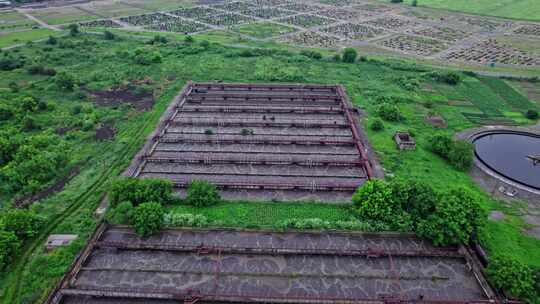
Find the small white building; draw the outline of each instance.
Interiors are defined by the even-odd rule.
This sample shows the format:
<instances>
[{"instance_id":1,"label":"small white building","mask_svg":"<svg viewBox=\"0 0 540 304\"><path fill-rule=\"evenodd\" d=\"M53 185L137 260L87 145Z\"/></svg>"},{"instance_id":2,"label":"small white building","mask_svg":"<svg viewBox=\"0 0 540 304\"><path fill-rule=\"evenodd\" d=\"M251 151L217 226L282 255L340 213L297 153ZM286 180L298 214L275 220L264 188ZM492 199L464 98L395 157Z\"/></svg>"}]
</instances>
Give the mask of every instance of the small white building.
<instances>
[{"instance_id":1,"label":"small white building","mask_svg":"<svg viewBox=\"0 0 540 304\"><path fill-rule=\"evenodd\" d=\"M50 251L58 247L65 246L69 245L70 244L79 237L77 236L79 235L69 234L53 234L48 237L48 238L45 244L45 250Z\"/></svg>"}]
</instances>

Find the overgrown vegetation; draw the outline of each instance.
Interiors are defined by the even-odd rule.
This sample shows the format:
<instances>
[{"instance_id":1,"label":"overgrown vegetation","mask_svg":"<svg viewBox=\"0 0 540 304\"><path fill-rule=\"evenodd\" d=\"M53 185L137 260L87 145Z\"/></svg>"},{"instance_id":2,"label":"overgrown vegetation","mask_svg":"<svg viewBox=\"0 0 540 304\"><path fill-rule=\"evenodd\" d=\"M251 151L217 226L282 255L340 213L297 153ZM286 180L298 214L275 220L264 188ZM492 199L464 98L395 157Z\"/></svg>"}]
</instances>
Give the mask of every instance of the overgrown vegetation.
<instances>
[{"instance_id":1,"label":"overgrown vegetation","mask_svg":"<svg viewBox=\"0 0 540 304\"><path fill-rule=\"evenodd\" d=\"M460 170L466 170L470 168L473 160L473 146L471 143L459 140L454 140L448 135L440 135L440 134L432 137L429 143L431 151L443 158L448 160L453 166Z\"/></svg>"},{"instance_id":2,"label":"overgrown vegetation","mask_svg":"<svg viewBox=\"0 0 540 304\"><path fill-rule=\"evenodd\" d=\"M123 202L130 202L133 206L137 206L140 204L148 202L157 202L161 204L166 204L170 202L172 193L172 181L161 179L147 179L127 178L123 178L117 180L113 183L109 192L109 198L111 206L115 207L117 205Z\"/></svg>"},{"instance_id":3,"label":"overgrown vegetation","mask_svg":"<svg viewBox=\"0 0 540 304\"><path fill-rule=\"evenodd\" d=\"M448 122L447 134L479 125L488 119L504 118L516 124L531 123L522 116L527 110L536 108L530 101L504 98L491 87L503 86L497 81L489 85L474 76L462 75L459 84L451 85L429 77L419 78L418 72L429 72L429 68L400 62L373 60L359 60L353 64L334 61L328 53L317 59L287 50L252 50L251 56L241 55L243 48L226 47L213 43L200 43L200 37L190 41L168 39L167 43L148 44L117 35L113 40L81 33L75 37L55 38L55 44L39 43L15 50L3 51L0 57L6 57L0 73L0 126L1 172L8 166L15 172L43 172L27 179L18 173L1 185L0 202L5 209L16 196L43 190L56 183L78 164L84 164L78 175L29 209L44 217L45 224L22 246L13 240L14 233L0 233L5 252L16 248L16 257L1 275L0 289L4 290L1 301L8 303L33 303L42 301L53 284L65 271L96 225L92 214L115 178L124 170L156 123L171 99L188 80L200 81L251 82L284 81L343 84L355 105L362 107L370 118L377 116L381 96L392 96L387 102L398 106L401 119L385 121L383 130L375 131L365 128L387 172L398 177L410 177L423 182L428 182L436 189L444 189L449 185L467 188L483 209L504 211L508 219L503 221L488 221L478 233L478 238L490 255L507 254L525 264L540 265L540 242L522 232L528 228L513 210L491 198L477 187L466 173L456 170L429 149L429 140L436 132L423 121L428 111L436 112ZM130 222L134 207L151 202L163 203L167 213L176 218L166 225L206 225L203 215L211 225L234 227L318 227L329 222L332 227L337 221L363 225L353 229L367 229L367 221L351 219L351 211L343 206L317 204L234 202L221 202L213 206L197 207L185 204L166 204L167 200L142 198L124 193L116 198L117 219L121 222ZM147 111L137 110L131 102L123 100L115 104L98 103L99 99L92 94L105 92L128 83L136 85L147 80L152 80L157 102ZM48 235L54 232L78 234L80 238L70 246L45 254L41 247ZM396 130L412 130L415 134L418 149L411 153L400 153L391 139ZM116 138L103 142L96 140L96 126L109 122L117 131ZM149 60L150 64L137 64L134 51L140 48L149 54L159 54L162 62ZM14 162L21 145L32 147L26 150L36 166L29 169L23 162ZM397 77L404 79L421 79L421 87L410 91L395 81ZM61 71L73 77L73 90L66 89L56 81ZM29 73L27 68L36 65L56 70L56 76ZM32 137L48 137L46 147L33 142ZM443 235L444 240L460 238L460 234ZM409 214L414 228L413 210L403 208L403 212ZM452 202L439 202L441 207L452 206ZM25 97L31 97L36 101L21 102ZM389 226L385 224L374 230L386 230ZM426 102L433 104L429 110L423 106ZM188 216L176 217L175 214L192 214ZM482 116L465 115L461 113L474 113ZM38 275L33 269L42 269Z\"/></svg>"},{"instance_id":4,"label":"overgrown vegetation","mask_svg":"<svg viewBox=\"0 0 540 304\"><path fill-rule=\"evenodd\" d=\"M420 236L431 240L437 245L448 245L464 243L468 243L473 233L477 232L482 226L485 218L485 214L473 194L462 188L452 189L448 191L435 191L427 184L416 181L410 181L397 179L389 183L381 180L370 180L356 191L352 198L354 206L354 210L362 221L373 221L385 223L393 230L406 231L414 230Z\"/></svg>"}]
</instances>

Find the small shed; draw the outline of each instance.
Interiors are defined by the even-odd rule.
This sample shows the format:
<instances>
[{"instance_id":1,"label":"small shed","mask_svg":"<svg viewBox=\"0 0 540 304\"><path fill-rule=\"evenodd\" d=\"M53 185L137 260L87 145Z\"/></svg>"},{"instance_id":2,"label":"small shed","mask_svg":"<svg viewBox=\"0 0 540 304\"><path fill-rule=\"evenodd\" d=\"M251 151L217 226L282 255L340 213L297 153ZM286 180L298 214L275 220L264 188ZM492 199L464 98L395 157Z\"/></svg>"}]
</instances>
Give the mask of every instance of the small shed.
<instances>
[{"instance_id":1,"label":"small shed","mask_svg":"<svg viewBox=\"0 0 540 304\"><path fill-rule=\"evenodd\" d=\"M79 237L77 236L79 235L69 234L53 234L48 237L48 238L45 244L46 251L50 251L58 247L65 246L69 245L70 244Z\"/></svg>"},{"instance_id":2,"label":"small shed","mask_svg":"<svg viewBox=\"0 0 540 304\"><path fill-rule=\"evenodd\" d=\"M416 144L414 140L411 135L407 132L401 132L399 131L395 133L394 138L395 141L397 145L400 150L415 150L416 146Z\"/></svg>"}]
</instances>

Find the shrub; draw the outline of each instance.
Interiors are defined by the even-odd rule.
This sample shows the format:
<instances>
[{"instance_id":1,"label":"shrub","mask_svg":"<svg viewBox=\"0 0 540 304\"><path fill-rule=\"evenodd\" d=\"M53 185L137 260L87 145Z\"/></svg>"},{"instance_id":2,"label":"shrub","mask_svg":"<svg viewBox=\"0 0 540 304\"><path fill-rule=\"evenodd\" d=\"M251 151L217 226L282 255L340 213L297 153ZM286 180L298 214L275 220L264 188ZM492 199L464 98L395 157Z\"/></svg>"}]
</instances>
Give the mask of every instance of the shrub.
<instances>
[{"instance_id":1,"label":"shrub","mask_svg":"<svg viewBox=\"0 0 540 304\"><path fill-rule=\"evenodd\" d=\"M71 24L67 27L69 30L70 36L76 36L80 33L79 29L79 25L77 24Z\"/></svg>"},{"instance_id":2,"label":"shrub","mask_svg":"<svg viewBox=\"0 0 540 304\"><path fill-rule=\"evenodd\" d=\"M0 101L0 121L3 121L11 119L14 116L15 112L14 108L6 103L2 101L1 103Z\"/></svg>"},{"instance_id":3,"label":"shrub","mask_svg":"<svg viewBox=\"0 0 540 304\"><path fill-rule=\"evenodd\" d=\"M401 115L398 106L394 104L387 103L383 103L378 107L377 111L378 115L383 119L389 121L397 121L401 120Z\"/></svg>"},{"instance_id":4,"label":"shrub","mask_svg":"<svg viewBox=\"0 0 540 304\"><path fill-rule=\"evenodd\" d=\"M318 59L316 60L322 59L323 56L322 55L320 52L308 50L303 50L299 53L302 55L313 59Z\"/></svg>"},{"instance_id":5,"label":"shrub","mask_svg":"<svg viewBox=\"0 0 540 304\"><path fill-rule=\"evenodd\" d=\"M113 33L109 31L105 31L104 34L104 39L107 40L114 40L116 38L114 34Z\"/></svg>"},{"instance_id":6,"label":"shrub","mask_svg":"<svg viewBox=\"0 0 540 304\"><path fill-rule=\"evenodd\" d=\"M69 151L66 146L65 142L55 135L43 133L41 134L24 138L19 144L8 165L0 168L0 178L4 186L15 192L23 189L29 192L37 191L41 186L52 181L65 166L68 160Z\"/></svg>"},{"instance_id":7,"label":"shrub","mask_svg":"<svg viewBox=\"0 0 540 304\"><path fill-rule=\"evenodd\" d=\"M525 115L526 117L527 118L533 120L537 120L539 117L539 112L536 110L531 109L527 111Z\"/></svg>"},{"instance_id":8,"label":"shrub","mask_svg":"<svg viewBox=\"0 0 540 304\"><path fill-rule=\"evenodd\" d=\"M7 71L9 71L20 68L24 66L24 62L22 59L9 56L5 56L1 58L0 59L0 70Z\"/></svg>"},{"instance_id":9,"label":"shrub","mask_svg":"<svg viewBox=\"0 0 540 304\"><path fill-rule=\"evenodd\" d=\"M45 222L44 218L31 211L23 209L12 209L6 212L5 212L0 221L1 222L1 226L5 231L12 232L16 235L18 239L22 241L33 237L37 234L39 230Z\"/></svg>"},{"instance_id":10,"label":"shrub","mask_svg":"<svg viewBox=\"0 0 540 304\"><path fill-rule=\"evenodd\" d=\"M380 131L384 130L384 124L382 120L377 118L373 120L370 126L371 130L376 131Z\"/></svg>"},{"instance_id":11,"label":"shrub","mask_svg":"<svg viewBox=\"0 0 540 304\"><path fill-rule=\"evenodd\" d=\"M436 81L442 82L451 85L456 85L460 83L462 79L461 75L460 74L456 72L451 71L449 72L434 72L430 74Z\"/></svg>"},{"instance_id":12,"label":"shrub","mask_svg":"<svg viewBox=\"0 0 540 304\"><path fill-rule=\"evenodd\" d=\"M163 219L165 214L164 209L161 204L154 202L146 202L148 203L143 203L138 206L134 208L131 218L131 223L138 234L142 236L148 236L157 232L162 228L164 223Z\"/></svg>"},{"instance_id":13,"label":"shrub","mask_svg":"<svg viewBox=\"0 0 540 304\"><path fill-rule=\"evenodd\" d=\"M394 194L393 198L396 204L399 205L402 210L409 213L414 221L426 218L435 211L437 200L437 194L429 184L420 181L397 178L390 182L390 185Z\"/></svg>"},{"instance_id":14,"label":"shrub","mask_svg":"<svg viewBox=\"0 0 540 304\"><path fill-rule=\"evenodd\" d=\"M138 64L145 65L150 65L154 63L160 63L162 62L162 58L161 54L157 51L153 51L145 48L139 48L135 50L133 57L134 61Z\"/></svg>"},{"instance_id":15,"label":"shrub","mask_svg":"<svg viewBox=\"0 0 540 304\"><path fill-rule=\"evenodd\" d=\"M55 77L55 81L58 86L63 89L68 91L72 91L74 88L76 83L75 78L74 76L64 71L60 71L62 72L57 73Z\"/></svg>"},{"instance_id":16,"label":"shrub","mask_svg":"<svg viewBox=\"0 0 540 304\"><path fill-rule=\"evenodd\" d=\"M417 223L416 232L419 236L432 240L434 244L443 246L462 243L465 244L469 242L471 236L483 223L485 216L478 202L471 192L464 188L457 188L441 194L438 196L438 200L436 204L435 212L431 213L426 219L422 219Z\"/></svg>"},{"instance_id":17,"label":"shrub","mask_svg":"<svg viewBox=\"0 0 540 304\"><path fill-rule=\"evenodd\" d=\"M199 214L195 215L191 214L184 214L168 213L164 215L164 225L168 227L207 227L210 223L207 217Z\"/></svg>"},{"instance_id":18,"label":"shrub","mask_svg":"<svg viewBox=\"0 0 540 304\"><path fill-rule=\"evenodd\" d=\"M115 224L126 224L130 223L131 218L133 215L134 208L132 203L128 201L124 202L121 202L107 214L107 220Z\"/></svg>"},{"instance_id":19,"label":"shrub","mask_svg":"<svg viewBox=\"0 0 540 304\"><path fill-rule=\"evenodd\" d=\"M342 59L343 62L350 63L354 63L357 57L357 52L355 49L351 48L345 48L343 52Z\"/></svg>"},{"instance_id":20,"label":"shrub","mask_svg":"<svg viewBox=\"0 0 540 304\"><path fill-rule=\"evenodd\" d=\"M198 207L214 205L218 203L221 199L218 191L216 186L206 181L196 180L192 181L188 187L186 200L188 204Z\"/></svg>"},{"instance_id":21,"label":"shrub","mask_svg":"<svg viewBox=\"0 0 540 304\"><path fill-rule=\"evenodd\" d=\"M471 167L473 160L473 148L474 150L473 144L469 143L470 142L462 141L458 140L453 142L452 148L448 157L449 162L456 168L463 171L467 170Z\"/></svg>"},{"instance_id":22,"label":"shrub","mask_svg":"<svg viewBox=\"0 0 540 304\"><path fill-rule=\"evenodd\" d=\"M429 140L429 147L431 151L440 156L444 158L448 157L447 156L450 152L452 148L453 144L453 139L448 135L443 135L439 134L434 136Z\"/></svg>"},{"instance_id":23,"label":"shrub","mask_svg":"<svg viewBox=\"0 0 540 304\"><path fill-rule=\"evenodd\" d=\"M167 203L171 202L172 191L173 185L171 181L162 179L148 179L126 178L122 178L112 183L109 193L109 197L111 204L113 207L117 205L121 202L129 201L135 206L136 206L142 203L152 201L152 202Z\"/></svg>"},{"instance_id":24,"label":"shrub","mask_svg":"<svg viewBox=\"0 0 540 304\"><path fill-rule=\"evenodd\" d=\"M463 141L455 141L448 135L436 135L429 140L429 149L436 154L443 158L448 160L454 167L460 170L465 170L469 169L472 164L473 158L473 146L471 143Z\"/></svg>"},{"instance_id":25,"label":"shrub","mask_svg":"<svg viewBox=\"0 0 540 304\"><path fill-rule=\"evenodd\" d=\"M10 231L0 230L0 270L3 270L11 261L17 252L21 245L20 241L13 232Z\"/></svg>"},{"instance_id":26,"label":"shrub","mask_svg":"<svg viewBox=\"0 0 540 304\"><path fill-rule=\"evenodd\" d=\"M355 210L362 220L367 220L382 221L388 223L392 223L399 212L400 206L395 203L393 197L392 189L386 181L374 179L367 182L357 189L355 193L353 194L352 199Z\"/></svg>"},{"instance_id":27,"label":"shrub","mask_svg":"<svg viewBox=\"0 0 540 304\"><path fill-rule=\"evenodd\" d=\"M184 38L184 42L188 43L192 43L194 42L194 38L191 36L189 35Z\"/></svg>"},{"instance_id":28,"label":"shrub","mask_svg":"<svg viewBox=\"0 0 540 304\"><path fill-rule=\"evenodd\" d=\"M531 268L514 258L509 256L503 256L499 255L490 259L486 272L489 280L495 287L504 291L509 297L516 298L523 300L530 300L534 297L535 289L535 281L534 274Z\"/></svg>"},{"instance_id":29,"label":"shrub","mask_svg":"<svg viewBox=\"0 0 540 304\"><path fill-rule=\"evenodd\" d=\"M57 38L53 36L49 36L46 42L46 44L51 45L56 45L58 42Z\"/></svg>"}]
</instances>

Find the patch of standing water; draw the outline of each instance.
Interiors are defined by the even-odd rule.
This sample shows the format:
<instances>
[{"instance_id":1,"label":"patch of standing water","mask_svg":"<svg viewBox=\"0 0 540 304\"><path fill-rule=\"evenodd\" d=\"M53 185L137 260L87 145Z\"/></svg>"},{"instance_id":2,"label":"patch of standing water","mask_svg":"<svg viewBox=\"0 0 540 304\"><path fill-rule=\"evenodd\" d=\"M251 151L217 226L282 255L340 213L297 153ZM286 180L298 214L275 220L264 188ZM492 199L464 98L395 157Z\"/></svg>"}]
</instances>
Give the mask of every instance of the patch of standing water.
<instances>
[{"instance_id":1,"label":"patch of standing water","mask_svg":"<svg viewBox=\"0 0 540 304\"><path fill-rule=\"evenodd\" d=\"M479 137L474 141L475 149L475 153L479 160L491 169L503 176L515 182L540 190L540 163L535 164L531 157L540 156L540 136L536 136L532 134L512 133L492 133Z\"/></svg>"}]
</instances>

